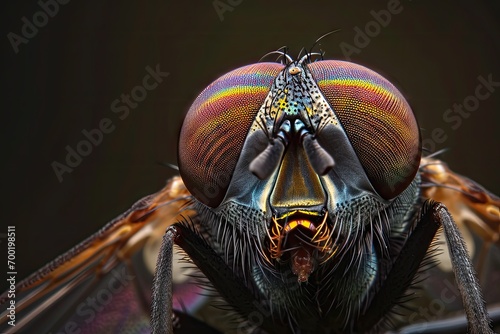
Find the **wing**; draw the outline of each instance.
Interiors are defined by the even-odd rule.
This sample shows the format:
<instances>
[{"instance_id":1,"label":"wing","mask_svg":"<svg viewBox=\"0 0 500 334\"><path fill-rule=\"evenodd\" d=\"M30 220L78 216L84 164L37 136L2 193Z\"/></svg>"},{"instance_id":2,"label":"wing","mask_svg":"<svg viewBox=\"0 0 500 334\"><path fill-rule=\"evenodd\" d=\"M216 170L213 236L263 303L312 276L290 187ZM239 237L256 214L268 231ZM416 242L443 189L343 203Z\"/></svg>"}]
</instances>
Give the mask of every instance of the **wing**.
<instances>
[{"instance_id":1,"label":"wing","mask_svg":"<svg viewBox=\"0 0 500 334\"><path fill-rule=\"evenodd\" d=\"M421 160L420 172L422 183L422 196L444 203L454 218L466 242L483 290L484 296L490 311L500 305L500 291L497 286L500 272L500 198L473 181L452 171L444 162L430 157L426 157ZM447 247L443 246L439 258L439 266L429 271L430 278L427 282L425 289L432 292L431 300L426 306L429 310L433 304L436 313L444 314L444 308L449 308L453 310L461 310L461 298L454 298L457 292L451 270ZM444 238L440 241L444 243Z\"/></svg>"},{"instance_id":2,"label":"wing","mask_svg":"<svg viewBox=\"0 0 500 334\"><path fill-rule=\"evenodd\" d=\"M450 170L448 166L443 162L439 160L430 158L422 158L421 166L420 170L422 179L422 190L423 196L444 203L453 216L463 233L467 235L471 232L478 236L482 241L482 245L477 245L477 242L475 248L483 254L487 253L493 244L500 245L500 198L484 189L483 187L471 180ZM481 268L485 265L482 262ZM484 258L480 260L484 263Z\"/></svg>"},{"instance_id":3,"label":"wing","mask_svg":"<svg viewBox=\"0 0 500 334\"><path fill-rule=\"evenodd\" d=\"M0 332L45 332L72 333L149 332L149 320L150 288L161 237L169 225L192 213L186 208L191 198L180 177L173 177L161 191L138 201L127 211L106 225L101 230L50 263L17 285L15 303L15 328L8 324L11 319L8 307L11 302L7 292L0 296L0 304L5 312L0 315ZM196 303L190 289L179 289L175 296L183 299L183 305Z\"/></svg>"},{"instance_id":4,"label":"wing","mask_svg":"<svg viewBox=\"0 0 500 334\"><path fill-rule=\"evenodd\" d=\"M489 312L497 331L500 321L500 291L497 286L500 275L500 250L499 246L500 226L500 199L473 181L452 171L444 162L430 157L422 157L419 170L422 183L421 194L424 200L429 198L445 204L459 228L463 237L476 269ZM455 282L447 246L443 233L439 233L437 241L428 253L427 264L422 267L415 282L415 286L406 295L407 303L402 307L397 307L391 321L398 330L389 333L408 333L465 332L467 324L461 296Z\"/></svg>"}]
</instances>

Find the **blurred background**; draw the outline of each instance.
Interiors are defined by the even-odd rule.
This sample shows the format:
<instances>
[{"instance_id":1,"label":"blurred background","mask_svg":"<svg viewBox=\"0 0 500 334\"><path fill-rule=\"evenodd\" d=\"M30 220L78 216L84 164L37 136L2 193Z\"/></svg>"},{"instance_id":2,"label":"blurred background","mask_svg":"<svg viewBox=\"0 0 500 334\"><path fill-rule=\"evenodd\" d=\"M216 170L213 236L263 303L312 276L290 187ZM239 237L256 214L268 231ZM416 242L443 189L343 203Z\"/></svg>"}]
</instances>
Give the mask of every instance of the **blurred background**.
<instances>
[{"instance_id":1,"label":"blurred background","mask_svg":"<svg viewBox=\"0 0 500 334\"><path fill-rule=\"evenodd\" d=\"M159 163L176 163L178 133L184 115L199 92L217 77L237 67L258 61L264 54L285 45L289 47L291 56L296 56L302 47L310 47L318 37L332 30L341 30L323 39L320 46L328 59L347 59L362 64L383 74L403 92L415 112L427 144L434 150L449 149L442 157L454 170L477 181L496 194L500 194L499 158L500 134L500 84L490 87L491 95L474 106L474 96L481 77L500 83L500 5L495 1L358 1L347 4L343 1L300 1L272 2L241 0L227 0L198 2L168 1L116 2L99 0L73 1L55 6L53 0L8 1L3 2L1 26L3 60L1 64L2 97L1 166L2 216L0 224L1 261L6 260L5 239L7 225L16 225L16 265L19 279L26 276L96 231L140 198L161 189L167 179L177 173ZM66 165L67 145L74 150L85 137L82 131L97 129L102 119L109 119L114 128L68 173L63 173L60 181L53 169L54 161ZM124 112L114 113L110 104L142 84L148 66L154 69L158 64L160 71L170 73L121 120ZM447 110L467 101L471 113L448 114ZM393 13L379 24L374 18L389 8ZM6 281L1 278L0 291L6 290ZM50 14L40 14L44 6ZM432 137L433 130L439 134L436 139ZM442 116L453 115L453 121Z\"/></svg>"}]
</instances>

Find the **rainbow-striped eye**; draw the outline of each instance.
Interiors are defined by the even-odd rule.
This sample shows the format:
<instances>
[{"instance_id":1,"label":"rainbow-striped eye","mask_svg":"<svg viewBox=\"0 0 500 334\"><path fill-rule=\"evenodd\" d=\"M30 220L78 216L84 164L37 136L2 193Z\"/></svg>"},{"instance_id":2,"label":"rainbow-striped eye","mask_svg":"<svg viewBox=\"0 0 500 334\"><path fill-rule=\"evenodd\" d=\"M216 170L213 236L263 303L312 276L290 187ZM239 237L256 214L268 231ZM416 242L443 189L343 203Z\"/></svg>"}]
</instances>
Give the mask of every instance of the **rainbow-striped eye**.
<instances>
[{"instance_id":1,"label":"rainbow-striped eye","mask_svg":"<svg viewBox=\"0 0 500 334\"><path fill-rule=\"evenodd\" d=\"M179 143L179 165L181 174L188 189L201 203L213 208L228 200L262 212L306 207L321 211L322 207L332 210L369 194L375 194L385 200L393 199L409 186L418 170L421 152L418 127L411 109L399 91L388 81L373 71L353 63L338 61L322 61L306 64L307 57L286 66L274 63L263 63L246 66L230 72L216 80L199 95L188 112L181 131Z\"/></svg>"},{"instance_id":2,"label":"rainbow-striped eye","mask_svg":"<svg viewBox=\"0 0 500 334\"><path fill-rule=\"evenodd\" d=\"M249 129L254 120L256 115L269 92L275 78L285 66L275 63L259 63L242 67L225 74L210 85L199 95L190 108L183 123L179 141L179 167L182 178L190 192L201 202L210 207L217 207L223 199L231 179Z\"/></svg>"},{"instance_id":3,"label":"rainbow-striped eye","mask_svg":"<svg viewBox=\"0 0 500 334\"><path fill-rule=\"evenodd\" d=\"M400 92L388 81L380 75L365 67L349 62L329 60L311 63L307 66L318 86L341 123L371 183L380 196L387 200L393 198L402 192L412 181L419 167L421 151L419 131L416 120L410 107ZM335 143L322 141L322 145L330 152L336 150Z\"/></svg>"}]
</instances>

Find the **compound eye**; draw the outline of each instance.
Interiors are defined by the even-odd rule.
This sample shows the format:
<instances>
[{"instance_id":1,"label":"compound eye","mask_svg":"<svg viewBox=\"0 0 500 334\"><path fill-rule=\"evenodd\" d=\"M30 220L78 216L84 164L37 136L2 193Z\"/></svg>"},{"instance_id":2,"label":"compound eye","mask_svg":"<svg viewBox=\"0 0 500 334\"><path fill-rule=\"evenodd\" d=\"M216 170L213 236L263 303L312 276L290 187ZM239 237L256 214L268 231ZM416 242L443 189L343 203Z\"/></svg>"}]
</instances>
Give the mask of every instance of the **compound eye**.
<instances>
[{"instance_id":1,"label":"compound eye","mask_svg":"<svg viewBox=\"0 0 500 334\"><path fill-rule=\"evenodd\" d=\"M420 137L417 122L409 105L400 92L387 80L375 72L365 67L349 62L328 60L309 63L308 68L316 81L318 86L337 116L345 131L371 183L380 196L386 199L390 199L395 197L408 187L418 171L421 153Z\"/></svg>"},{"instance_id":2,"label":"compound eye","mask_svg":"<svg viewBox=\"0 0 500 334\"><path fill-rule=\"evenodd\" d=\"M283 69L283 65L275 63L259 63L238 68L224 75L216 80L200 93L190 108L184 120L179 139L179 154L178 158L180 173L187 188L196 199L210 207L216 207L223 201L248 132L255 117L271 88L275 78Z\"/></svg>"}]
</instances>

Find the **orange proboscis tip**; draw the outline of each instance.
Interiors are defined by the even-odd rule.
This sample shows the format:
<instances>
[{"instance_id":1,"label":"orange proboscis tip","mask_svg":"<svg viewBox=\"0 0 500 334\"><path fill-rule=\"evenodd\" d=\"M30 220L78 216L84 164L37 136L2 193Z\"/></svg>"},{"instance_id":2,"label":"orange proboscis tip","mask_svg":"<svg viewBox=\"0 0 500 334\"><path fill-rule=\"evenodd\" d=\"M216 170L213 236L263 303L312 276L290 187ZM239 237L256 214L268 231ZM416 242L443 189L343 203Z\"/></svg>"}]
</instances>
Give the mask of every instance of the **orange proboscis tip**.
<instances>
[{"instance_id":1,"label":"orange proboscis tip","mask_svg":"<svg viewBox=\"0 0 500 334\"><path fill-rule=\"evenodd\" d=\"M292 220L286 225L284 229L285 233L287 233L299 226L299 225L311 230L311 231L315 231L316 229L315 225L308 220Z\"/></svg>"}]
</instances>

